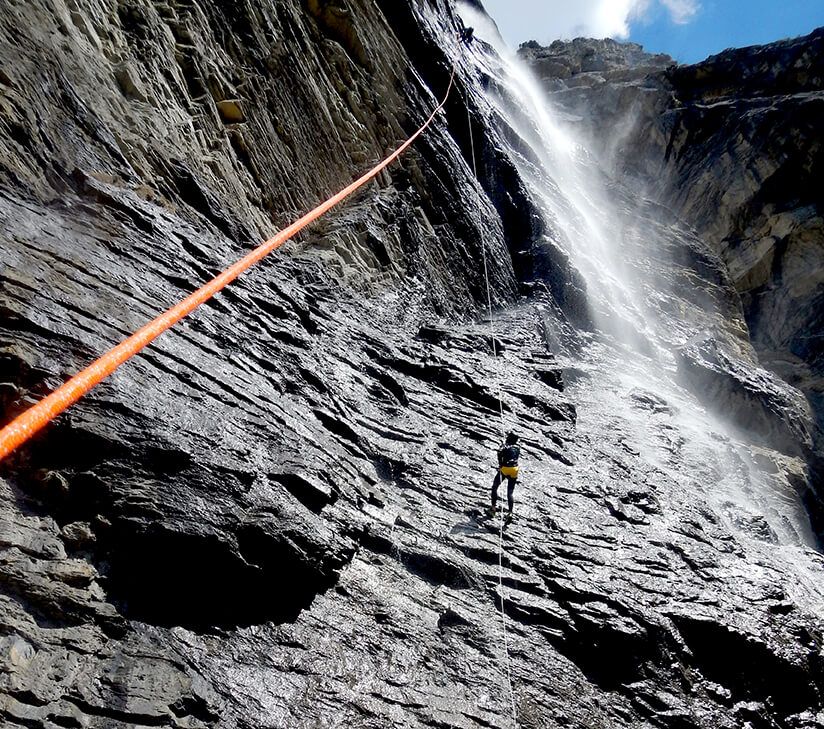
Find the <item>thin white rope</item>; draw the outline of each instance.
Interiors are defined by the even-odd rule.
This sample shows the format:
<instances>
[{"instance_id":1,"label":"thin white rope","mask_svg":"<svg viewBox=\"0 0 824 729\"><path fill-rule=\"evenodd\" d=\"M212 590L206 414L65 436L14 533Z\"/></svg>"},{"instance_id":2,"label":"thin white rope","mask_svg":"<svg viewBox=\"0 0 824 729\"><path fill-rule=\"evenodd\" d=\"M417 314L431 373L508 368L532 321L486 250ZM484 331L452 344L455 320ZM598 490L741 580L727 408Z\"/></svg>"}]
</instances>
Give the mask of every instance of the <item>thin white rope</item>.
<instances>
[{"instance_id":1,"label":"thin white rope","mask_svg":"<svg viewBox=\"0 0 824 729\"><path fill-rule=\"evenodd\" d=\"M498 355L497 352L497 345L494 334L493 315L493 311L491 299L491 289L489 279L486 246L483 242L482 247L483 268L486 285L487 302L489 321L490 340L496 371L496 378L497 396L499 408L500 427L502 438L505 434L505 421L502 403L502 398L501 379L497 370ZM478 180L476 157L474 145L474 136L472 128L470 111L467 103L467 120L470 139L473 174L476 180Z\"/></svg>"},{"instance_id":2,"label":"thin white rope","mask_svg":"<svg viewBox=\"0 0 824 729\"><path fill-rule=\"evenodd\" d=\"M506 673L513 724L517 729L518 723L511 669L511 660L509 648L503 579L503 528L504 520L502 508L499 515L498 553L498 571L500 606ZM493 312L485 241L482 243L483 267L486 287L490 338L491 346L495 368L495 377L497 386L501 437L505 437L505 421L503 412L501 379L498 364L497 344L495 337ZM470 139L473 174L478 179L474 140L469 106L467 103L467 120Z\"/></svg>"}]
</instances>

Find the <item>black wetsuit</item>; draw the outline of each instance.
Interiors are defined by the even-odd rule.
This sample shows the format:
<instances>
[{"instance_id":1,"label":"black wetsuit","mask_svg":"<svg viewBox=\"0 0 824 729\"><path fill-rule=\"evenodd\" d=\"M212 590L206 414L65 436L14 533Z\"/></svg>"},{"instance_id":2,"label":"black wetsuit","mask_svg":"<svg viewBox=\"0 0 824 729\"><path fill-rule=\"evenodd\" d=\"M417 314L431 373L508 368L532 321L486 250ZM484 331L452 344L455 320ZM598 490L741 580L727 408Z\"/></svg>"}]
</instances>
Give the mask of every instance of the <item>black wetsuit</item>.
<instances>
[{"instance_id":1,"label":"black wetsuit","mask_svg":"<svg viewBox=\"0 0 824 729\"><path fill-rule=\"evenodd\" d=\"M503 479L507 478L507 495L509 511L512 512L514 501L513 497L514 491L517 481L517 476L503 475L501 468L507 467L512 468L517 468L520 455L520 446L514 445L503 445L498 451L498 456L499 468L492 483L491 499L492 509L494 510L497 504L498 496L498 489Z\"/></svg>"}]
</instances>

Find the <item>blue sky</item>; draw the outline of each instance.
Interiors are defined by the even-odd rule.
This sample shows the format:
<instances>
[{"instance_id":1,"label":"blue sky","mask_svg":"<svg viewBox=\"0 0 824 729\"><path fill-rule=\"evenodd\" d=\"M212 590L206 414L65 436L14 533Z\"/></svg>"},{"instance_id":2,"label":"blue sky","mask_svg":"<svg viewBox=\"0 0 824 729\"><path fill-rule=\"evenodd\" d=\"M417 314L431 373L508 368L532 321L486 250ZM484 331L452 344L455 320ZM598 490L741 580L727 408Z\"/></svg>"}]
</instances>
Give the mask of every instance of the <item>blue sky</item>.
<instances>
[{"instance_id":1,"label":"blue sky","mask_svg":"<svg viewBox=\"0 0 824 729\"><path fill-rule=\"evenodd\" d=\"M808 33L817 27L824 26L824 0L481 0L496 21L504 37L513 48L532 37L545 44L558 37L570 38L580 35L599 37L607 36L641 43L648 51L668 53L681 62L695 62L727 48L758 44Z\"/></svg>"}]
</instances>

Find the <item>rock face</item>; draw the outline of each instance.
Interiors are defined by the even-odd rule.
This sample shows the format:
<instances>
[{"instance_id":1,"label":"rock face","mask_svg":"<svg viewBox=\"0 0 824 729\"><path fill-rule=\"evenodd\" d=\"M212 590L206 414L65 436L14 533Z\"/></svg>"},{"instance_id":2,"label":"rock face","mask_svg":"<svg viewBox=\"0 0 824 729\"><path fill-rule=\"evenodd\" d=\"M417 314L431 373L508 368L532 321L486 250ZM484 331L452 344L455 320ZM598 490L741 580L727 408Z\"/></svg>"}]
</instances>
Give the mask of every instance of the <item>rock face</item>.
<instances>
[{"instance_id":1,"label":"rock face","mask_svg":"<svg viewBox=\"0 0 824 729\"><path fill-rule=\"evenodd\" d=\"M548 47L541 47L535 40L524 43L519 50L535 73L546 85L558 90L599 85L608 82L612 83L643 78L648 74L656 72L674 64L673 59L665 54L647 54L640 45L633 43L622 43L609 39L598 40L585 38L577 38L570 42L555 41Z\"/></svg>"},{"instance_id":2,"label":"rock face","mask_svg":"<svg viewBox=\"0 0 824 729\"><path fill-rule=\"evenodd\" d=\"M546 322L567 312L572 273L540 243L546 230L486 109L473 68L451 39L458 22L447 2L249 0L239 3L127 0L8 1L0 15L0 403L5 421L271 232L347 183L417 129L445 90L454 59L457 83L445 112L398 166L157 342L5 463L0 476L0 714L8 727L508 727L513 707L521 727L822 727L821 558L813 550L778 545L765 519L727 503L720 514L700 486L720 479L713 462L696 463L672 426L677 408L639 387L629 406L653 426L660 459L642 453L633 423L609 407L614 382L601 373L559 366ZM483 518L501 419L517 425L527 456L516 521L505 530ZM733 321L738 301L717 260L696 255L683 261L684 298L713 289ZM763 414L764 440L804 441L776 408ZM492 330L481 319L486 297L481 252L486 250L496 317ZM781 479L788 470L772 442L753 452ZM474 141L480 180L470 172Z\"/></svg>"},{"instance_id":3,"label":"rock face","mask_svg":"<svg viewBox=\"0 0 824 729\"><path fill-rule=\"evenodd\" d=\"M555 99L579 119L594 141L605 140L600 149L620 174L632 179L640 194L652 195L693 227L719 253L742 300L751 339L764 365L804 392L818 417L819 427L824 423L824 319L824 222L819 184L823 155L821 133L824 112L824 28L808 36L760 47L730 50L691 66L679 66L666 57L643 54L637 46L581 39L544 48L526 43L520 51ZM618 134L604 134L604 129L618 130Z\"/></svg>"}]
</instances>

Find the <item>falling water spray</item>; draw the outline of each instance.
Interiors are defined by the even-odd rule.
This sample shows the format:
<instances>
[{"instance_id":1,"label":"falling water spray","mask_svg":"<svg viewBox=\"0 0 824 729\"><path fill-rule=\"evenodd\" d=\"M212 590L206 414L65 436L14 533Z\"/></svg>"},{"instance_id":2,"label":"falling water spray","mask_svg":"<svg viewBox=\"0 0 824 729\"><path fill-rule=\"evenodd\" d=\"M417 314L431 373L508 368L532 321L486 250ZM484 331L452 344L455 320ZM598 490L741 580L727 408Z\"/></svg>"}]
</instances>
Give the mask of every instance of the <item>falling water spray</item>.
<instances>
[{"instance_id":1,"label":"falling water spray","mask_svg":"<svg viewBox=\"0 0 824 729\"><path fill-rule=\"evenodd\" d=\"M558 249L585 284L589 315L596 331L576 353L574 365L586 369L597 386L597 396L592 396L593 387L570 390L573 396L592 399L581 403L579 428L614 419L627 434L621 443L655 468L701 492L704 498L734 525L757 535L760 528L781 544L815 546L816 540L795 486L785 474L800 467L797 459L788 469L775 462L784 456L756 446L682 373L686 350L704 343L754 359L748 342L738 333L746 327L737 319L739 306L730 287L725 288L720 265L687 227L672 221L672 214L608 176L608 170L560 111L554 107L526 65L507 48L489 17L464 4L459 11L486 44L474 52L477 73L484 78L489 115L545 223L546 236L534 246Z\"/></svg>"}]
</instances>

